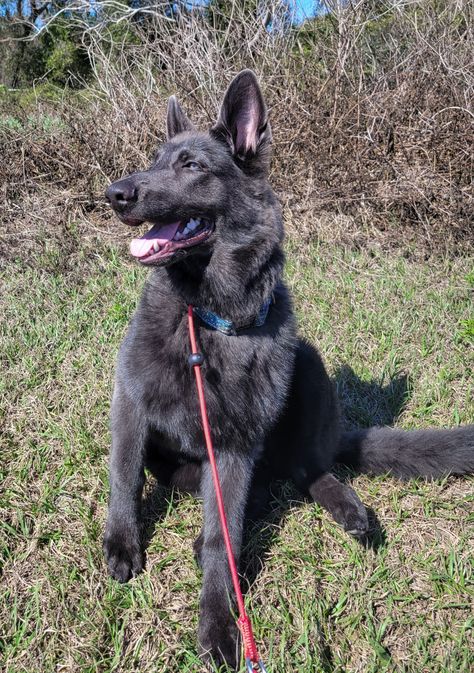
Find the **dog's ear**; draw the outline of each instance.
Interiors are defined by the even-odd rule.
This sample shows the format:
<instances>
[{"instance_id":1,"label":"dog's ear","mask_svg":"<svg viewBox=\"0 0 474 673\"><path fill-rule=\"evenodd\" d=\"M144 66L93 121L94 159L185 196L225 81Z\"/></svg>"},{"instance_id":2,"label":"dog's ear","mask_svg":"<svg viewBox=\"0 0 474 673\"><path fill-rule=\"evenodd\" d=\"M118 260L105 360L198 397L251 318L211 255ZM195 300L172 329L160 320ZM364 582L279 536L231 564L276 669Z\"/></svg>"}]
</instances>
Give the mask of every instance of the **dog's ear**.
<instances>
[{"instance_id":1,"label":"dog's ear","mask_svg":"<svg viewBox=\"0 0 474 673\"><path fill-rule=\"evenodd\" d=\"M185 131L193 131L195 128L182 109L175 96L171 96L168 101L167 116L167 136L169 141L176 135Z\"/></svg>"},{"instance_id":2,"label":"dog's ear","mask_svg":"<svg viewBox=\"0 0 474 673\"><path fill-rule=\"evenodd\" d=\"M230 85L224 97L217 123L211 130L211 134L215 137L226 142L230 146L233 156L246 167L256 169L267 169L270 156L271 133L266 106L256 76L252 70L243 70L235 78Z\"/></svg>"}]
</instances>

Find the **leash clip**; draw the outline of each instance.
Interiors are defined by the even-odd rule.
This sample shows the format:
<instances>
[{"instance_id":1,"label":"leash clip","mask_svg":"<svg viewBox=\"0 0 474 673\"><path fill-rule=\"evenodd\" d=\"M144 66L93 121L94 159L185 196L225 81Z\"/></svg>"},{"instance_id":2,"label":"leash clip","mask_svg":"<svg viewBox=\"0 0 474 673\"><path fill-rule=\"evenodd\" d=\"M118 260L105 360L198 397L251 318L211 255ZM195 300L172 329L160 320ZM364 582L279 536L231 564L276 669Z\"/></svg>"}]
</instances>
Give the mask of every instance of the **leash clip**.
<instances>
[{"instance_id":1,"label":"leash clip","mask_svg":"<svg viewBox=\"0 0 474 673\"><path fill-rule=\"evenodd\" d=\"M256 664L252 662L251 658L246 658L245 661L246 665L247 673L254 673L258 672L263 673L267 673L267 671L261 659Z\"/></svg>"}]
</instances>

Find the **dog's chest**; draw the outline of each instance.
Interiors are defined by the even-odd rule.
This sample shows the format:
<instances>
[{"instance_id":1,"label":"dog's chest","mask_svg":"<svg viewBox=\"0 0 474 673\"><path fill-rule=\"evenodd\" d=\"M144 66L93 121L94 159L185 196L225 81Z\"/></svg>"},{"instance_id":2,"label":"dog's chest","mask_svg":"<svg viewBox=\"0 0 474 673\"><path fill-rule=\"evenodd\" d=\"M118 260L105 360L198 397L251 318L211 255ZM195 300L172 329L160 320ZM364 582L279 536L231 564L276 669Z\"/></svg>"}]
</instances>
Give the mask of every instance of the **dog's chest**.
<instances>
[{"instance_id":1,"label":"dog's chest","mask_svg":"<svg viewBox=\"0 0 474 673\"><path fill-rule=\"evenodd\" d=\"M247 335L227 336L205 327L196 320L198 347L204 355L202 370L209 417L216 447L223 446L250 449L262 440L276 420L284 404L288 381L292 367L292 355L285 342L255 330ZM186 317L171 319L169 315L156 329L136 330L127 344L128 364L127 368L140 393L136 398L151 425L164 434L179 441L184 452L191 455L204 456L205 449L194 372L187 362L191 352Z\"/></svg>"}]
</instances>

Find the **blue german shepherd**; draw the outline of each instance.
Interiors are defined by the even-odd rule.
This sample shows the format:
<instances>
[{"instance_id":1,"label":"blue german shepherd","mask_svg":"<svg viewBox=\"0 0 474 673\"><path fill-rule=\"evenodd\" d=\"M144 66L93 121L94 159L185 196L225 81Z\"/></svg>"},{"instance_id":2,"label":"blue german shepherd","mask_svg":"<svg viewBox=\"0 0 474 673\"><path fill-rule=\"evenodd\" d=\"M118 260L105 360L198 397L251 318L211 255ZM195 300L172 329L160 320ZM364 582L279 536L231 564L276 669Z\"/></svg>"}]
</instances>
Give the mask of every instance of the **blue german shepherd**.
<instances>
[{"instance_id":1,"label":"blue german shepherd","mask_svg":"<svg viewBox=\"0 0 474 673\"><path fill-rule=\"evenodd\" d=\"M145 466L164 482L202 495L205 525L194 547L203 571L203 586L200 601L199 642L204 659L238 667L237 629L231 613L233 592L219 522L192 369L187 364L190 348L187 327L187 306L194 306L200 347L204 356L203 375L233 547L238 559L247 507L252 492L277 477L290 478L302 492L327 509L348 533L362 537L368 530L367 511L353 490L330 473L337 461L365 473L390 473L402 478L421 476L431 478L474 471L474 425L453 430L404 432L380 427L347 434L341 434L336 396L321 359L315 349L298 337L289 293L282 280L284 257L282 250L283 228L279 204L267 180L270 158L271 132L266 108L255 74L245 69L234 79L225 95L216 125L204 134L196 130L173 96L168 103L167 142L159 149L150 168L112 183L106 195L119 219L132 227L147 221L153 226L146 234L131 241L131 254L152 272L119 352L112 406L112 447L110 459L110 505L103 547L111 576L124 583L144 568L140 536L140 512Z\"/></svg>"}]
</instances>

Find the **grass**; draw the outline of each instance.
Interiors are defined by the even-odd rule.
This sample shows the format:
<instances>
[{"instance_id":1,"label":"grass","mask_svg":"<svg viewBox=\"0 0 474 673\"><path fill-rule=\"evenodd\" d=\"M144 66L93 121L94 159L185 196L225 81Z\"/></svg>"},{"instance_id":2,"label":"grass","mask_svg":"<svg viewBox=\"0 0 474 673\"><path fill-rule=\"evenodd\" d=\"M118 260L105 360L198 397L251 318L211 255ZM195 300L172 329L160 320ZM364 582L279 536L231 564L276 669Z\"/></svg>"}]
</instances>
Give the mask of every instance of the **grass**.
<instances>
[{"instance_id":1,"label":"grass","mask_svg":"<svg viewBox=\"0 0 474 673\"><path fill-rule=\"evenodd\" d=\"M115 355L145 277L120 248L104 241L91 244L72 231L66 260L57 244L45 239L27 259L8 260L2 271L0 417L2 429L0 548L3 567L0 594L1 654L5 673L101 672L148 673L201 670L196 651L196 625L200 575L193 561L191 543L200 530L201 512L197 501L148 486L145 507L154 533L149 546L146 572L124 587L107 578L100 548L107 501L108 414ZM263 563L249 562L249 568L260 568L248 598L257 637L271 672L466 672L474 668L472 607L474 594L472 559L474 509L473 478L401 483L389 478L358 477L352 481L363 501L375 512L382 529L369 550L347 537L319 507L301 501L288 484L275 485L273 514L263 529L254 531L248 543L248 557L259 554ZM347 426L393 423L407 428L474 423L472 318L473 259L462 258L415 261L394 253L353 252L325 244L301 244L293 237L288 243L287 278L293 292L301 331L319 347L337 384Z\"/></svg>"}]
</instances>

